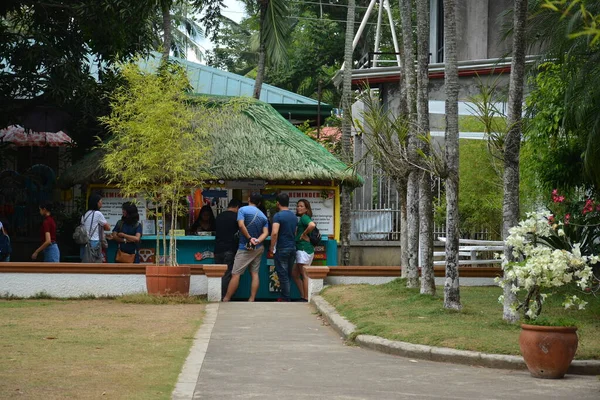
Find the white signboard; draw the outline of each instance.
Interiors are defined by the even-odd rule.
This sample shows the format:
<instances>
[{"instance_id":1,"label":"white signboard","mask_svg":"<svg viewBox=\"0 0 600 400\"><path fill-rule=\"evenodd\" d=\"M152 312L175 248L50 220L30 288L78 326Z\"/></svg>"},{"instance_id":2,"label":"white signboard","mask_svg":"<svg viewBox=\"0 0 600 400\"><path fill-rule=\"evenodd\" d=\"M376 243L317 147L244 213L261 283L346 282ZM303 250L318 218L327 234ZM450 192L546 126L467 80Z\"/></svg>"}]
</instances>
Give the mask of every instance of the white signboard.
<instances>
[{"instance_id":1,"label":"white signboard","mask_svg":"<svg viewBox=\"0 0 600 400\"><path fill-rule=\"evenodd\" d=\"M111 227L111 230L122 217L122 206L124 202L130 201L134 201L138 209L140 221L146 220L146 200L139 196L134 200L130 198L123 198L119 190L115 188L102 188L103 195L102 200L103 204L101 210Z\"/></svg>"},{"instance_id":2,"label":"white signboard","mask_svg":"<svg viewBox=\"0 0 600 400\"><path fill-rule=\"evenodd\" d=\"M290 201L289 209L295 212L297 201L301 199L306 199L310 203L313 214L312 219L316 224L322 236L334 235L334 200L335 194L334 190L310 190L295 189L291 190L283 190L280 192L288 194Z\"/></svg>"}]
</instances>

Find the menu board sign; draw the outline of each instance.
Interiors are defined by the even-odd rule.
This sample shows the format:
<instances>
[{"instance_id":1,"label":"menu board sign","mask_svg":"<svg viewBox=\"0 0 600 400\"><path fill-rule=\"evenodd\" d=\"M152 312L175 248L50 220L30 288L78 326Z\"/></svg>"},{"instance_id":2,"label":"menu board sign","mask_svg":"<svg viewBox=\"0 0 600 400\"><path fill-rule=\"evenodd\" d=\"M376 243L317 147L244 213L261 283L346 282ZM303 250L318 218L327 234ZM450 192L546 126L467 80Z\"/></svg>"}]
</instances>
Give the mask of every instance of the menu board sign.
<instances>
[{"instance_id":1,"label":"menu board sign","mask_svg":"<svg viewBox=\"0 0 600 400\"><path fill-rule=\"evenodd\" d=\"M112 229L122 217L122 206L124 202L130 201L134 201L138 209L140 222L146 219L146 200L139 196L135 199L122 197L119 189L113 188L105 188L101 190L103 194L102 201L103 203L101 211L110 225Z\"/></svg>"},{"instance_id":2,"label":"menu board sign","mask_svg":"<svg viewBox=\"0 0 600 400\"><path fill-rule=\"evenodd\" d=\"M290 201L290 210L295 211L297 202L298 200L303 199L308 200L311 206L313 214L312 219L316 224L322 236L327 236L334 235L334 200L335 194L334 190L311 190L294 189L290 190L283 190L280 192L288 194Z\"/></svg>"}]
</instances>

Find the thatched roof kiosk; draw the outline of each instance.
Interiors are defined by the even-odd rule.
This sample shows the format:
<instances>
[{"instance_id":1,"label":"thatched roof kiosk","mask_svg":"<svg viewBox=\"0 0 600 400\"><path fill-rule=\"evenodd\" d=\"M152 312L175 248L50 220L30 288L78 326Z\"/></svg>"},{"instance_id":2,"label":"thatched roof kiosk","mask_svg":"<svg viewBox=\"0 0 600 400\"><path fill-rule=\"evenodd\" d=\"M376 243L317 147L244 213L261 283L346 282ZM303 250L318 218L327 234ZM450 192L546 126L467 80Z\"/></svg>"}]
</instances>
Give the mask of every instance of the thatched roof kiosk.
<instances>
[{"instance_id":1,"label":"thatched roof kiosk","mask_svg":"<svg viewBox=\"0 0 600 400\"><path fill-rule=\"evenodd\" d=\"M250 98L243 98L234 112L229 116L210 133L213 146L211 153L212 160L210 172L216 179L233 180L259 179L272 182L287 182L307 180L327 182L335 184L349 185L354 187L362 185L362 178L356 174L319 144L311 139L286 120L269 104ZM103 181L100 164L103 154L100 150L95 150L74 165L59 178L59 185L64 188L83 183L99 183ZM191 96L190 103L206 102L206 96ZM209 100L216 105L227 102L227 98L213 99Z\"/></svg>"}]
</instances>

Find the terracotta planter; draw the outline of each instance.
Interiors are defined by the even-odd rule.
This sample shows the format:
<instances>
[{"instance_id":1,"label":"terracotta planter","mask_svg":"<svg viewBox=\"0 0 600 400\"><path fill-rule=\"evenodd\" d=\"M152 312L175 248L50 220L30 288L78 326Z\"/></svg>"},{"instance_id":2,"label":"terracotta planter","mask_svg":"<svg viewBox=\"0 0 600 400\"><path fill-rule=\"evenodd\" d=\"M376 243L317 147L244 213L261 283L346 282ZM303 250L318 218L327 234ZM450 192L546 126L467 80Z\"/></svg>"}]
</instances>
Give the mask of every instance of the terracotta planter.
<instances>
[{"instance_id":1,"label":"terracotta planter","mask_svg":"<svg viewBox=\"0 0 600 400\"><path fill-rule=\"evenodd\" d=\"M577 349L578 344L577 327L538 326L523 324L519 339L520 349L531 375L538 378L553 379L563 378L569 367L573 359Z\"/></svg>"},{"instance_id":2,"label":"terracotta planter","mask_svg":"<svg viewBox=\"0 0 600 400\"><path fill-rule=\"evenodd\" d=\"M178 294L187 296L189 294L190 280L190 266L146 266L146 283L148 293L154 295L171 295Z\"/></svg>"}]
</instances>

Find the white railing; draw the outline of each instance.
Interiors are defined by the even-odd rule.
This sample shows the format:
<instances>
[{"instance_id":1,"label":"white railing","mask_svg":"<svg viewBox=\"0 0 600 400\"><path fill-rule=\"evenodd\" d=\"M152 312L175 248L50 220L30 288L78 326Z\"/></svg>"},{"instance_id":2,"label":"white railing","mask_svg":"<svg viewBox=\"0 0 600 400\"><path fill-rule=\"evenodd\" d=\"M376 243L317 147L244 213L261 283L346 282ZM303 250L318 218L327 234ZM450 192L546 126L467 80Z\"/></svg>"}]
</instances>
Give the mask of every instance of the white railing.
<instances>
[{"instance_id":1,"label":"white railing","mask_svg":"<svg viewBox=\"0 0 600 400\"><path fill-rule=\"evenodd\" d=\"M500 264L502 260L495 258L494 253L503 252L504 241L479 240L467 239L459 239L459 265L479 265ZM434 266L444 266L446 263L446 255L445 251L434 251L434 258L438 258L442 257L444 259L434 261ZM446 237L438 237L438 239L444 243L446 242Z\"/></svg>"}]
</instances>

